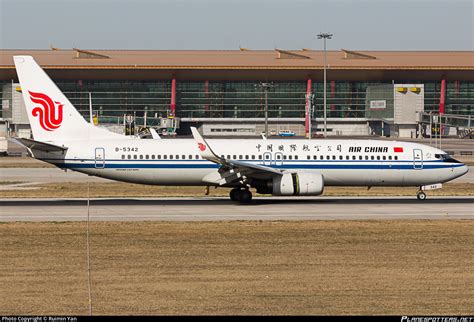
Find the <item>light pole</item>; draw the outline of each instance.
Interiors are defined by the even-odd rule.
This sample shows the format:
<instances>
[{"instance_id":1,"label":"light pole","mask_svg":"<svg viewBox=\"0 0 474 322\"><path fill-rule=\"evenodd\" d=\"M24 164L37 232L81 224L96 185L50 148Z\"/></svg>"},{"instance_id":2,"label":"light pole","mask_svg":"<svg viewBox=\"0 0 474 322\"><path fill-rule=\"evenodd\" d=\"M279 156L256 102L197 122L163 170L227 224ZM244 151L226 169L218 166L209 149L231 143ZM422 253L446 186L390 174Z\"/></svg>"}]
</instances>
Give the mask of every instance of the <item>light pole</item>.
<instances>
[{"instance_id":1,"label":"light pole","mask_svg":"<svg viewBox=\"0 0 474 322\"><path fill-rule=\"evenodd\" d=\"M314 93L309 93L305 95L306 97L306 101L307 101L309 106L308 106L307 110L309 115L308 114L309 132L309 139L313 138L312 137L312 121L313 107Z\"/></svg>"},{"instance_id":2,"label":"light pole","mask_svg":"<svg viewBox=\"0 0 474 322\"><path fill-rule=\"evenodd\" d=\"M326 68L327 64L326 59L326 39L332 39L333 34L329 33L321 33L317 35L319 39L323 39L324 45L324 81L323 98L324 128L324 137L327 137L327 120L326 99Z\"/></svg>"},{"instance_id":3,"label":"light pole","mask_svg":"<svg viewBox=\"0 0 474 322\"><path fill-rule=\"evenodd\" d=\"M271 82L270 83L266 82L260 82L260 83L255 86L257 86L264 91L265 95L265 137L268 138L268 89L272 88L276 85Z\"/></svg>"}]
</instances>

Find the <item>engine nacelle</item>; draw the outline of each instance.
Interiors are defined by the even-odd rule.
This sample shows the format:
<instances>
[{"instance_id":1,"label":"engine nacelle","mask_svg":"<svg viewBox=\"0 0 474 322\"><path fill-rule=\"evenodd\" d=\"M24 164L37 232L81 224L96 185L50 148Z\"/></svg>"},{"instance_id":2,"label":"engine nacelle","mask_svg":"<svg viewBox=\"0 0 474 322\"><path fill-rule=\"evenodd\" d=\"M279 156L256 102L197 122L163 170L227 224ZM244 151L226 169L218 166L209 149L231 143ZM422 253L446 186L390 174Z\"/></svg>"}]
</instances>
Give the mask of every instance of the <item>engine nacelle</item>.
<instances>
[{"instance_id":1,"label":"engine nacelle","mask_svg":"<svg viewBox=\"0 0 474 322\"><path fill-rule=\"evenodd\" d=\"M272 195L283 196L295 195L308 196L314 196L322 194L324 189L324 182L323 178L321 174L310 173L306 172L297 172L293 173L285 173L280 176L274 176L272 184Z\"/></svg>"}]
</instances>

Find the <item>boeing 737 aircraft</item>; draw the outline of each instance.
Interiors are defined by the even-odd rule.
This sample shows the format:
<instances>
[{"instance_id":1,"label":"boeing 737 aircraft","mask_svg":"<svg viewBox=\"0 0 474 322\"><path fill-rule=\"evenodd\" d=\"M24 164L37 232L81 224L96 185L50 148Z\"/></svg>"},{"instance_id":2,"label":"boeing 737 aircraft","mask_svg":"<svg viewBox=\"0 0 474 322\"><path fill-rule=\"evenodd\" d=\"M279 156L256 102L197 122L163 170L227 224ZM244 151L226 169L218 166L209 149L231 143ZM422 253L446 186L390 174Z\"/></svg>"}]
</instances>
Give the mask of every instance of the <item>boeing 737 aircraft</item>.
<instances>
[{"instance_id":1,"label":"boeing 737 aircraft","mask_svg":"<svg viewBox=\"0 0 474 322\"><path fill-rule=\"evenodd\" d=\"M282 196L316 196L322 194L325 186L420 186L417 196L420 200L427 198L421 186L447 182L467 173L468 167L439 149L416 143L376 140L314 140L280 139L276 140L252 139L220 139L206 140L192 127L193 139L171 139L167 140L139 139L114 133L87 122L46 74L30 56L15 56L14 60L34 139L19 139L28 149L32 156L61 168L82 172L91 175L126 182L155 185L176 185L229 187L231 200L247 203L253 198L249 188L255 188L258 193Z\"/></svg>"}]
</instances>

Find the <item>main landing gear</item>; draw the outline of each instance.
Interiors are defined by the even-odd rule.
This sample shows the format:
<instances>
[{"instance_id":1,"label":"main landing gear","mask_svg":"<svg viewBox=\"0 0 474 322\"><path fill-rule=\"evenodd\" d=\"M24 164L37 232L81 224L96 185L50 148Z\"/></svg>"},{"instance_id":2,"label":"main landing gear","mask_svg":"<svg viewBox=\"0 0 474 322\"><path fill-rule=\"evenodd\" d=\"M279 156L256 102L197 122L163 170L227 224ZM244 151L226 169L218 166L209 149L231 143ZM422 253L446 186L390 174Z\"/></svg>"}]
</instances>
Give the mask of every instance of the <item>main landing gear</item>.
<instances>
[{"instance_id":1,"label":"main landing gear","mask_svg":"<svg viewBox=\"0 0 474 322\"><path fill-rule=\"evenodd\" d=\"M249 203L251 202L252 198L252 193L247 189L235 188L231 190L229 195L231 200L233 201L237 201L244 204Z\"/></svg>"},{"instance_id":2,"label":"main landing gear","mask_svg":"<svg viewBox=\"0 0 474 322\"><path fill-rule=\"evenodd\" d=\"M417 193L417 199L420 200L425 200L427 197L425 193L421 190L421 187L420 189Z\"/></svg>"}]
</instances>

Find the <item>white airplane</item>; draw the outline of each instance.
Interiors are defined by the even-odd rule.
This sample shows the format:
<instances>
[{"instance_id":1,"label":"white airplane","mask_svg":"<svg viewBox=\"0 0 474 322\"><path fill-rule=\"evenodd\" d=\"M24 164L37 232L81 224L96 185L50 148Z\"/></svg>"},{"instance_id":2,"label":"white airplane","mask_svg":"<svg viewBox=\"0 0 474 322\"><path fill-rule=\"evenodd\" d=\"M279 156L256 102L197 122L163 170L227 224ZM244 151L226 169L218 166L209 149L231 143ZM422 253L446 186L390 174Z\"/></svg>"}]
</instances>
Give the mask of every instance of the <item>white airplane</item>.
<instances>
[{"instance_id":1,"label":"white airplane","mask_svg":"<svg viewBox=\"0 0 474 322\"><path fill-rule=\"evenodd\" d=\"M175 185L229 187L231 200L247 203L251 201L253 195L248 188L255 188L258 193L282 196L316 196L322 194L325 186L420 186L417 196L420 200L427 198L421 186L444 183L468 173L468 167L441 150L417 143L375 140L338 140L278 139L273 140L251 139L226 139L206 140L192 127L193 139L174 139L162 140L133 138L111 132L87 122L47 75L30 56L15 56L14 60L34 139L19 139L28 149L32 156L63 169L69 169L100 177L126 182L155 185Z\"/></svg>"}]
</instances>

